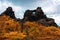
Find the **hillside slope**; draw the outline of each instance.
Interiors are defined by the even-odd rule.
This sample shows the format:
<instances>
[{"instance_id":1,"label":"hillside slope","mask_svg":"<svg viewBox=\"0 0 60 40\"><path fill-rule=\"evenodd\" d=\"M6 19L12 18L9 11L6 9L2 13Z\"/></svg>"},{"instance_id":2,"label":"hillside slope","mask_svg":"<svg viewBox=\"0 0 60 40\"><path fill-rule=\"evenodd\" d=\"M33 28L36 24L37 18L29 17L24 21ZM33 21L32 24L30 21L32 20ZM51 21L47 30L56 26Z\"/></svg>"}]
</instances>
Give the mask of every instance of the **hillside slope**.
<instances>
[{"instance_id":1,"label":"hillside slope","mask_svg":"<svg viewBox=\"0 0 60 40\"><path fill-rule=\"evenodd\" d=\"M8 16L4 15L2 16L0 16L0 40L6 40L4 39L9 40L60 40L60 28L52 26L49 26L47 27L41 24L39 24L36 22L32 22L26 21L23 26L23 32L21 34L21 24L17 21L16 21Z\"/></svg>"}]
</instances>

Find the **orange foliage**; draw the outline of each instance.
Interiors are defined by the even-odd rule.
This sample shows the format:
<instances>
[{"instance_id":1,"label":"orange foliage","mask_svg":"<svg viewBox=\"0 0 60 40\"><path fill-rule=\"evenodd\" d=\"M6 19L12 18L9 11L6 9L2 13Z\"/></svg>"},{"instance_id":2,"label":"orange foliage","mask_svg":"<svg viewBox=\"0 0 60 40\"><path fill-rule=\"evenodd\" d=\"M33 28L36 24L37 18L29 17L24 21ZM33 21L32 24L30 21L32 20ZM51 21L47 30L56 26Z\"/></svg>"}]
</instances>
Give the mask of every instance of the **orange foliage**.
<instances>
[{"instance_id":1,"label":"orange foliage","mask_svg":"<svg viewBox=\"0 0 60 40\"><path fill-rule=\"evenodd\" d=\"M50 27L43 26L41 23L40 25L36 22L28 22L30 21L25 22L23 26L24 28L23 29L23 33L21 33L21 27L20 23L16 21L13 19L12 19L8 16L3 15L5 16L0 16L0 40L5 40L3 39L12 40L60 40L60 28L57 28L53 26L48 26Z\"/></svg>"}]
</instances>

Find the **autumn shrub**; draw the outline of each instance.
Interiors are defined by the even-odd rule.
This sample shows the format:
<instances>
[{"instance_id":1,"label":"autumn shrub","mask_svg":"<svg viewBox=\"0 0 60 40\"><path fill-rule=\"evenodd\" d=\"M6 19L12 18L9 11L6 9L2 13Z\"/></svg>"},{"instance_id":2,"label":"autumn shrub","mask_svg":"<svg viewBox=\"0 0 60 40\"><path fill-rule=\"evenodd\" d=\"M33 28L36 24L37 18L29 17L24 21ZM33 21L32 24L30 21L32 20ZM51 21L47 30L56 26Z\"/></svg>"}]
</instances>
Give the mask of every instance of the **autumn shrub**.
<instances>
[{"instance_id":1,"label":"autumn shrub","mask_svg":"<svg viewBox=\"0 0 60 40\"><path fill-rule=\"evenodd\" d=\"M16 21L14 21L16 20L9 17L10 16L2 15L4 16L0 16L0 40L3 39L1 40L6 40L4 39L9 40L56 40L54 39L59 40L60 38L60 28L52 26L49 26L47 27L41 24L37 24L39 23L35 21L33 22L27 21L24 23L23 24L23 32L21 32L21 27L22 27L20 22Z\"/></svg>"}]
</instances>

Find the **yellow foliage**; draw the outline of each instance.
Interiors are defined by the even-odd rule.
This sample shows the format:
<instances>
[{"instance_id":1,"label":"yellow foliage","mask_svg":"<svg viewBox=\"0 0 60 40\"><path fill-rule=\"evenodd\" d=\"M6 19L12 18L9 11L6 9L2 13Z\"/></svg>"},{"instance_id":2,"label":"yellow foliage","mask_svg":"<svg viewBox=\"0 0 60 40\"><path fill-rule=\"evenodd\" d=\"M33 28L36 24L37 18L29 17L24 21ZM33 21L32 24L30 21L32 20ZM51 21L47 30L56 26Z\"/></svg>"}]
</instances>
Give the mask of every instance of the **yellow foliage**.
<instances>
[{"instance_id":1,"label":"yellow foliage","mask_svg":"<svg viewBox=\"0 0 60 40\"><path fill-rule=\"evenodd\" d=\"M28 22L30 21L25 22L23 26L24 28L23 27L23 32L21 34L21 24L13 19L12 19L8 16L3 15L5 16L0 16L0 38L2 38L4 40L4 38L8 37L7 38L7 40L18 40L18 39L21 40L59 40L60 38L60 28L57 27L57 28L53 26L46 27L46 26L39 24L36 22ZM9 38L10 39L8 39L8 38ZM1 40L2 39L0 39L0 40Z\"/></svg>"},{"instance_id":2,"label":"yellow foliage","mask_svg":"<svg viewBox=\"0 0 60 40\"><path fill-rule=\"evenodd\" d=\"M20 37L18 38L22 39L27 36L23 34L25 33L17 32L11 32L9 33L5 33L4 36L12 38L16 37Z\"/></svg>"}]
</instances>

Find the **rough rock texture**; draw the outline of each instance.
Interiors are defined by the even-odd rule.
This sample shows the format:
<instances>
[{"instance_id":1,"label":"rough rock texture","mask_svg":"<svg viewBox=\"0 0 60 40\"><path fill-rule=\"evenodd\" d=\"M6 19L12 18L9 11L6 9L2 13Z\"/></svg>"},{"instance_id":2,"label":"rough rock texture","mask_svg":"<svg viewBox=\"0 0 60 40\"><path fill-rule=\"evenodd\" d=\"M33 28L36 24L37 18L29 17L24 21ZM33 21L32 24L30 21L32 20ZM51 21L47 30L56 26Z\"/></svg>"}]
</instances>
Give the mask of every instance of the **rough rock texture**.
<instances>
[{"instance_id":1,"label":"rough rock texture","mask_svg":"<svg viewBox=\"0 0 60 40\"><path fill-rule=\"evenodd\" d=\"M41 7L36 8L38 9L32 10L26 10L24 14L24 18L22 19L16 18L13 10L12 7L8 7L0 16L2 15L6 15L9 16L17 21L24 23L24 22L29 21L37 21L37 22L42 24L46 26L56 26L57 28L57 25L54 20L53 18L48 18L44 13L41 8Z\"/></svg>"},{"instance_id":2,"label":"rough rock texture","mask_svg":"<svg viewBox=\"0 0 60 40\"><path fill-rule=\"evenodd\" d=\"M13 10L12 7L8 7L1 15L5 15L9 16L14 19L16 18Z\"/></svg>"},{"instance_id":3,"label":"rough rock texture","mask_svg":"<svg viewBox=\"0 0 60 40\"><path fill-rule=\"evenodd\" d=\"M38 23L41 23L46 26L57 26L55 27L59 26L56 24L54 19L52 18L48 18L44 13L41 8L41 7L36 8L38 9L32 10L27 10L25 11L23 21L38 21Z\"/></svg>"}]
</instances>

